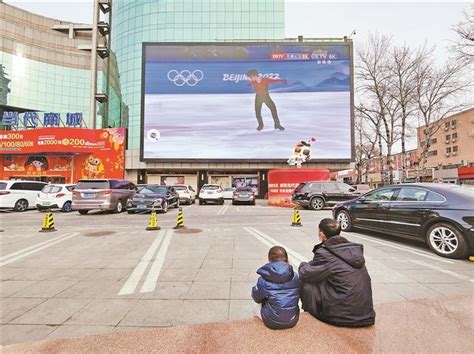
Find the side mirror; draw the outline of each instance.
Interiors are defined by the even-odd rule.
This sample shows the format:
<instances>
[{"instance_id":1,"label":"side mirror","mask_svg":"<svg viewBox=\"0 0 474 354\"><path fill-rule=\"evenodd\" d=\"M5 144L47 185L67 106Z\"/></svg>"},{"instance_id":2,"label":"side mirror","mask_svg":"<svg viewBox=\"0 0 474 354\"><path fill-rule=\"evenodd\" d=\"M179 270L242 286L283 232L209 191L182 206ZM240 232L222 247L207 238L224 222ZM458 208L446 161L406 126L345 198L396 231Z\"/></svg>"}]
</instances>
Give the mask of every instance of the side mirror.
<instances>
[{"instance_id":1,"label":"side mirror","mask_svg":"<svg viewBox=\"0 0 474 354\"><path fill-rule=\"evenodd\" d=\"M363 203L367 201L366 197L363 196L357 199L359 200L356 201Z\"/></svg>"}]
</instances>

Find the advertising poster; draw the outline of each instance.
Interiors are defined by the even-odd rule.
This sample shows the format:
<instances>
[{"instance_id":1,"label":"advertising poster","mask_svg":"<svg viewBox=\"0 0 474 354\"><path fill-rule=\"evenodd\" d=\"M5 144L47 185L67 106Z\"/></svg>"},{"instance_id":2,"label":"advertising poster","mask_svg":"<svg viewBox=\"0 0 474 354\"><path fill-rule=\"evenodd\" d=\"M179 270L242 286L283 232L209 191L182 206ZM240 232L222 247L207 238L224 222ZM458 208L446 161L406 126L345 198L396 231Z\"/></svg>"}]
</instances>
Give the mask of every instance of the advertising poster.
<instances>
[{"instance_id":1,"label":"advertising poster","mask_svg":"<svg viewBox=\"0 0 474 354\"><path fill-rule=\"evenodd\" d=\"M96 130L72 128L49 128L18 131L1 132L0 137L0 154L3 160L3 164L0 170L0 179L28 177L63 177L69 182L84 178L123 178L124 172L125 137L125 128L102 129Z\"/></svg>"},{"instance_id":2,"label":"advertising poster","mask_svg":"<svg viewBox=\"0 0 474 354\"><path fill-rule=\"evenodd\" d=\"M258 178L257 176L247 177L237 176L233 176L232 179L232 186L233 188L246 187L250 187L255 194L258 194L258 189L259 185L258 182Z\"/></svg>"},{"instance_id":3,"label":"advertising poster","mask_svg":"<svg viewBox=\"0 0 474 354\"><path fill-rule=\"evenodd\" d=\"M182 45L148 44L144 48L142 127L142 157L146 160L160 159L271 160L287 160L295 141L316 137L318 142L313 145L313 159L351 159L352 149L351 114L351 57L349 45L294 44L280 45L258 44L232 45Z\"/></svg>"}]
</instances>

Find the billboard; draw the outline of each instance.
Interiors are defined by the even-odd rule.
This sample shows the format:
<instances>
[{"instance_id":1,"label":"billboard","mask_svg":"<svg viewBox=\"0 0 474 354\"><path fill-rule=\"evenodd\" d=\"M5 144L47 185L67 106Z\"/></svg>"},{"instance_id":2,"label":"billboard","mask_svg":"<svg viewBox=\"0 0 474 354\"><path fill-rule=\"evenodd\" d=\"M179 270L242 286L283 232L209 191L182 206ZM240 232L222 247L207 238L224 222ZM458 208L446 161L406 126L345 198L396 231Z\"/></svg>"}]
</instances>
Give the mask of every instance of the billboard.
<instances>
[{"instance_id":1,"label":"billboard","mask_svg":"<svg viewBox=\"0 0 474 354\"><path fill-rule=\"evenodd\" d=\"M60 128L43 128L30 130L6 131L0 133L0 160L3 164L0 169L0 179L4 179L24 177L34 177L57 176L63 177L68 181L76 181L82 178L123 178L124 172L125 138L125 128L96 129Z\"/></svg>"},{"instance_id":2,"label":"billboard","mask_svg":"<svg viewBox=\"0 0 474 354\"><path fill-rule=\"evenodd\" d=\"M142 123L141 156L143 160L231 160L286 161L297 141L317 138L313 148L312 158L318 160L350 160L352 156L352 49L349 42L335 45L310 43L272 44L227 43L217 44L143 44L142 91Z\"/></svg>"}]
</instances>

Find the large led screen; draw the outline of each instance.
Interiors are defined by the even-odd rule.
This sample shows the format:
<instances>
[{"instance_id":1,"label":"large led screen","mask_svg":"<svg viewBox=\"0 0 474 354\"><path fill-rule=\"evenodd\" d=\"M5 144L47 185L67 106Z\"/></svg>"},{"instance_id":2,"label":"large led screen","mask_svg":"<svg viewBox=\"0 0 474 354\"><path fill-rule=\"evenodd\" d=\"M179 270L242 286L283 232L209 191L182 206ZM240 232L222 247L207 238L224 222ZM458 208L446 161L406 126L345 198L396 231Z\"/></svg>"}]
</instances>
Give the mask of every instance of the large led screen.
<instances>
[{"instance_id":1,"label":"large led screen","mask_svg":"<svg viewBox=\"0 0 474 354\"><path fill-rule=\"evenodd\" d=\"M351 54L349 45L273 44L249 44L189 45L145 44L143 57L142 156L143 160L287 160L297 142L313 139L311 159L351 159L352 145L351 122Z\"/></svg>"}]
</instances>

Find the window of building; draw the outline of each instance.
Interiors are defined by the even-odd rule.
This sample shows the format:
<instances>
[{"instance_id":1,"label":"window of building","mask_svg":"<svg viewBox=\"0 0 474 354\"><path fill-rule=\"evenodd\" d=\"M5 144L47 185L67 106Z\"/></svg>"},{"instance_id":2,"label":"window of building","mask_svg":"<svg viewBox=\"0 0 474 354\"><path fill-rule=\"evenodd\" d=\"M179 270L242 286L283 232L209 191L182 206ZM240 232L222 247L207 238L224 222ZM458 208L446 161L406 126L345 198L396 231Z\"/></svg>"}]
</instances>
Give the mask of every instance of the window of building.
<instances>
[{"instance_id":1,"label":"window of building","mask_svg":"<svg viewBox=\"0 0 474 354\"><path fill-rule=\"evenodd\" d=\"M430 144L433 145L431 144L436 144L437 142L437 138L434 138L430 140Z\"/></svg>"},{"instance_id":2,"label":"window of building","mask_svg":"<svg viewBox=\"0 0 474 354\"><path fill-rule=\"evenodd\" d=\"M447 147L449 148L446 148L446 153L451 153L451 147Z\"/></svg>"},{"instance_id":3,"label":"window of building","mask_svg":"<svg viewBox=\"0 0 474 354\"><path fill-rule=\"evenodd\" d=\"M449 128L450 126L450 122L448 121L449 122L445 122L445 128Z\"/></svg>"},{"instance_id":4,"label":"window of building","mask_svg":"<svg viewBox=\"0 0 474 354\"><path fill-rule=\"evenodd\" d=\"M458 150L458 146L453 146L452 149L453 152L457 152Z\"/></svg>"},{"instance_id":5,"label":"window of building","mask_svg":"<svg viewBox=\"0 0 474 354\"><path fill-rule=\"evenodd\" d=\"M456 127L456 123L457 123L456 119L453 119L451 122L451 128L455 128Z\"/></svg>"},{"instance_id":6,"label":"window of building","mask_svg":"<svg viewBox=\"0 0 474 354\"><path fill-rule=\"evenodd\" d=\"M447 135L446 136L446 141L450 141L451 137L451 135L449 134Z\"/></svg>"},{"instance_id":7,"label":"window of building","mask_svg":"<svg viewBox=\"0 0 474 354\"><path fill-rule=\"evenodd\" d=\"M436 156L437 154L437 150L433 150L428 152L428 156Z\"/></svg>"},{"instance_id":8,"label":"window of building","mask_svg":"<svg viewBox=\"0 0 474 354\"><path fill-rule=\"evenodd\" d=\"M453 140L456 139L457 139L457 133L453 133L451 136Z\"/></svg>"}]
</instances>

